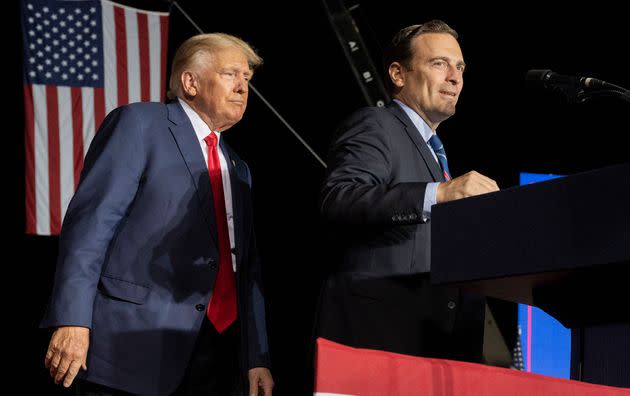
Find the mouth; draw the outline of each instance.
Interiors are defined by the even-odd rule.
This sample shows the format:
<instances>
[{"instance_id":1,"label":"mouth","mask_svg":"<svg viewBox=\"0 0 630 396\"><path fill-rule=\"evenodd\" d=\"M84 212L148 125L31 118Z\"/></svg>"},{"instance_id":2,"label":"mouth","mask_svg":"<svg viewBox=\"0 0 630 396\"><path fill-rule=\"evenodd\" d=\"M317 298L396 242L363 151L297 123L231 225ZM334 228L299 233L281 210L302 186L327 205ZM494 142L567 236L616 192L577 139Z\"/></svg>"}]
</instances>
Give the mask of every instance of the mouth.
<instances>
[{"instance_id":1,"label":"mouth","mask_svg":"<svg viewBox=\"0 0 630 396\"><path fill-rule=\"evenodd\" d=\"M440 91L440 94L450 97L455 98L457 97L457 93L456 92L446 91Z\"/></svg>"}]
</instances>

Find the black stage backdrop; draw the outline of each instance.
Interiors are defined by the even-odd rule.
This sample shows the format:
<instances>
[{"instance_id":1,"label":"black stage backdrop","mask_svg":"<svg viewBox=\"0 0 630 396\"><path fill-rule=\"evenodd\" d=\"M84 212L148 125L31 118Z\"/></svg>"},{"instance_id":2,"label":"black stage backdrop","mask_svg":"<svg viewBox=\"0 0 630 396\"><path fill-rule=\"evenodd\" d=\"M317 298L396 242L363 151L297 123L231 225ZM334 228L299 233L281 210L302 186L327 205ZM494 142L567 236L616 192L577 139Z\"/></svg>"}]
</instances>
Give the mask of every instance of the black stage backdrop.
<instances>
[{"instance_id":1,"label":"black stage backdrop","mask_svg":"<svg viewBox=\"0 0 630 396\"><path fill-rule=\"evenodd\" d=\"M592 76L630 88L627 70L628 33L626 15L614 6L599 2L588 10L518 2L490 8L477 2L476 10L399 0L395 2L364 2L357 13L363 36L372 51L372 57L380 64L380 48L398 28L439 17L458 30L467 65L464 90L455 116L438 128L447 149L452 173L458 175L474 169L496 179L501 187L517 185L519 171L570 174L630 160L625 140L628 130L626 119L630 105L617 99L600 99L582 104L568 105L562 95L525 84L524 75L529 68L547 68L563 74ZM330 261L328 242L317 211L316 196L325 170L252 92L246 116L226 137L252 169L257 233L264 269L276 395L311 395L310 341L312 321L322 274ZM254 45L265 59L265 65L256 75L252 83L322 157L335 127L347 115L365 102L332 29L321 1L236 3L183 0L179 3L205 32L222 31L237 35ZM5 338L5 363L14 368L5 380L40 395L68 394L51 383L42 365L49 334L37 329L50 291L57 249L57 237L24 236L24 166L21 43L18 1L6 6L5 39L8 94L7 143L4 147L6 230L10 235L4 260L8 311L3 320L12 333ZM169 64L176 46L196 32L178 10L173 9L169 29ZM168 2L148 1L124 1L128 5L149 9L168 9ZM502 325L509 344L514 329ZM514 319L510 309L499 310Z\"/></svg>"}]
</instances>

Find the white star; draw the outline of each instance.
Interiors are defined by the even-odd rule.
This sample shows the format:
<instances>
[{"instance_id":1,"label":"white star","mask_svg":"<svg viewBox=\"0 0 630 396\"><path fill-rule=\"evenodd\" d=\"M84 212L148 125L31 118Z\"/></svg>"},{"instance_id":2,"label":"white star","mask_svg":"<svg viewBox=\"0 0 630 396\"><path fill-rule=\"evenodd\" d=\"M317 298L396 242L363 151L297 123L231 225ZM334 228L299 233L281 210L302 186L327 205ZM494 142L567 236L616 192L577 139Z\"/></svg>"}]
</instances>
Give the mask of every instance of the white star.
<instances>
[{"instance_id":1,"label":"white star","mask_svg":"<svg viewBox=\"0 0 630 396\"><path fill-rule=\"evenodd\" d=\"M36 55L38 56L36 57L43 57L43 53L40 51L38 51Z\"/></svg>"},{"instance_id":2,"label":"white star","mask_svg":"<svg viewBox=\"0 0 630 396\"><path fill-rule=\"evenodd\" d=\"M50 72L46 72L45 74L46 78L51 78L52 74Z\"/></svg>"},{"instance_id":3,"label":"white star","mask_svg":"<svg viewBox=\"0 0 630 396\"><path fill-rule=\"evenodd\" d=\"M82 67L83 66L83 62L82 61L78 61L77 64L78 67Z\"/></svg>"},{"instance_id":4,"label":"white star","mask_svg":"<svg viewBox=\"0 0 630 396\"><path fill-rule=\"evenodd\" d=\"M88 53L87 52L84 56L84 59L89 60L91 57L92 56Z\"/></svg>"},{"instance_id":5,"label":"white star","mask_svg":"<svg viewBox=\"0 0 630 396\"><path fill-rule=\"evenodd\" d=\"M74 41L73 42L72 40L68 42L68 44L70 47L74 47L75 44Z\"/></svg>"},{"instance_id":6,"label":"white star","mask_svg":"<svg viewBox=\"0 0 630 396\"><path fill-rule=\"evenodd\" d=\"M96 21L92 20L91 22L90 20L90 25L92 26L96 26Z\"/></svg>"},{"instance_id":7,"label":"white star","mask_svg":"<svg viewBox=\"0 0 630 396\"><path fill-rule=\"evenodd\" d=\"M90 8L90 13L95 13L96 12L96 8L95 7L91 7L93 8Z\"/></svg>"},{"instance_id":8,"label":"white star","mask_svg":"<svg viewBox=\"0 0 630 396\"><path fill-rule=\"evenodd\" d=\"M48 26L50 23L48 20L45 20L43 21L44 25Z\"/></svg>"},{"instance_id":9,"label":"white star","mask_svg":"<svg viewBox=\"0 0 630 396\"><path fill-rule=\"evenodd\" d=\"M53 59L58 59L59 58L59 54L58 53L54 53L53 55Z\"/></svg>"},{"instance_id":10,"label":"white star","mask_svg":"<svg viewBox=\"0 0 630 396\"><path fill-rule=\"evenodd\" d=\"M78 74L77 77L77 79L81 81L82 79L83 81L83 76L80 74Z\"/></svg>"},{"instance_id":11,"label":"white star","mask_svg":"<svg viewBox=\"0 0 630 396\"><path fill-rule=\"evenodd\" d=\"M51 19L56 20L57 20L57 15L56 14L52 14L51 17Z\"/></svg>"},{"instance_id":12,"label":"white star","mask_svg":"<svg viewBox=\"0 0 630 396\"><path fill-rule=\"evenodd\" d=\"M49 12L49 8L45 6L42 8L42 9L44 13L48 13Z\"/></svg>"},{"instance_id":13,"label":"white star","mask_svg":"<svg viewBox=\"0 0 630 396\"><path fill-rule=\"evenodd\" d=\"M37 44L41 45L43 43L43 39L39 38L36 40Z\"/></svg>"},{"instance_id":14,"label":"white star","mask_svg":"<svg viewBox=\"0 0 630 396\"><path fill-rule=\"evenodd\" d=\"M30 36L34 36L35 34L36 33L32 30L30 30L29 33Z\"/></svg>"},{"instance_id":15,"label":"white star","mask_svg":"<svg viewBox=\"0 0 630 396\"><path fill-rule=\"evenodd\" d=\"M77 41L81 41L83 38L84 37L80 34L79 33L76 37L76 38Z\"/></svg>"},{"instance_id":16,"label":"white star","mask_svg":"<svg viewBox=\"0 0 630 396\"><path fill-rule=\"evenodd\" d=\"M75 32L74 28L69 28L68 31L71 35L72 34Z\"/></svg>"},{"instance_id":17,"label":"white star","mask_svg":"<svg viewBox=\"0 0 630 396\"><path fill-rule=\"evenodd\" d=\"M65 27L66 25L65 21L60 21L59 25L62 27Z\"/></svg>"},{"instance_id":18,"label":"white star","mask_svg":"<svg viewBox=\"0 0 630 396\"><path fill-rule=\"evenodd\" d=\"M74 54L70 54L69 57L70 60L74 60L75 59L75 55Z\"/></svg>"},{"instance_id":19,"label":"white star","mask_svg":"<svg viewBox=\"0 0 630 396\"><path fill-rule=\"evenodd\" d=\"M85 70L86 73L90 73L91 72L91 68L90 67L86 67Z\"/></svg>"},{"instance_id":20,"label":"white star","mask_svg":"<svg viewBox=\"0 0 630 396\"><path fill-rule=\"evenodd\" d=\"M67 80L68 76L66 73L63 73L62 75L62 79Z\"/></svg>"},{"instance_id":21,"label":"white star","mask_svg":"<svg viewBox=\"0 0 630 396\"><path fill-rule=\"evenodd\" d=\"M67 52L67 48L66 47L62 47L61 50L62 53L66 53Z\"/></svg>"},{"instance_id":22,"label":"white star","mask_svg":"<svg viewBox=\"0 0 630 396\"><path fill-rule=\"evenodd\" d=\"M80 14L81 12L82 11L78 8L77 7L74 11L76 14Z\"/></svg>"},{"instance_id":23,"label":"white star","mask_svg":"<svg viewBox=\"0 0 630 396\"><path fill-rule=\"evenodd\" d=\"M46 39L50 39L50 33L45 33L44 35Z\"/></svg>"},{"instance_id":24,"label":"white star","mask_svg":"<svg viewBox=\"0 0 630 396\"><path fill-rule=\"evenodd\" d=\"M39 71L42 71L44 69L43 65L40 64L36 66Z\"/></svg>"},{"instance_id":25,"label":"white star","mask_svg":"<svg viewBox=\"0 0 630 396\"><path fill-rule=\"evenodd\" d=\"M96 67L98 64L99 63L95 60L92 61L92 66Z\"/></svg>"},{"instance_id":26,"label":"white star","mask_svg":"<svg viewBox=\"0 0 630 396\"><path fill-rule=\"evenodd\" d=\"M65 40L67 36L66 34L61 34L60 37L62 40Z\"/></svg>"},{"instance_id":27,"label":"white star","mask_svg":"<svg viewBox=\"0 0 630 396\"><path fill-rule=\"evenodd\" d=\"M36 18L40 18L41 17L41 13L37 12L36 11L35 16Z\"/></svg>"},{"instance_id":28,"label":"white star","mask_svg":"<svg viewBox=\"0 0 630 396\"><path fill-rule=\"evenodd\" d=\"M93 53L97 53L97 51L98 51L96 47L93 47L92 50Z\"/></svg>"},{"instance_id":29,"label":"white star","mask_svg":"<svg viewBox=\"0 0 630 396\"><path fill-rule=\"evenodd\" d=\"M59 43L60 42L56 39L55 38L52 42L54 46L57 46Z\"/></svg>"},{"instance_id":30,"label":"white star","mask_svg":"<svg viewBox=\"0 0 630 396\"><path fill-rule=\"evenodd\" d=\"M90 17L86 14L85 15L84 13L83 18L86 22L89 18Z\"/></svg>"},{"instance_id":31,"label":"white star","mask_svg":"<svg viewBox=\"0 0 630 396\"><path fill-rule=\"evenodd\" d=\"M53 69L54 72L58 73L60 69L58 66L55 66Z\"/></svg>"},{"instance_id":32,"label":"white star","mask_svg":"<svg viewBox=\"0 0 630 396\"><path fill-rule=\"evenodd\" d=\"M29 59L30 64L31 63L35 63L35 59L36 58L32 57L30 58Z\"/></svg>"},{"instance_id":33,"label":"white star","mask_svg":"<svg viewBox=\"0 0 630 396\"><path fill-rule=\"evenodd\" d=\"M53 27L52 30L53 33L57 33L58 32L58 28L57 27Z\"/></svg>"},{"instance_id":34,"label":"white star","mask_svg":"<svg viewBox=\"0 0 630 396\"><path fill-rule=\"evenodd\" d=\"M86 41L88 40L84 41L83 45L86 47L89 47L90 45L90 41Z\"/></svg>"},{"instance_id":35,"label":"white star","mask_svg":"<svg viewBox=\"0 0 630 396\"><path fill-rule=\"evenodd\" d=\"M36 24L36 30L41 31L42 30L42 26L38 24L37 26Z\"/></svg>"},{"instance_id":36,"label":"white star","mask_svg":"<svg viewBox=\"0 0 630 396\"><path fill-rule=\"evenodd\" d=\"M68 63L66 60L63 60L61 63L62 66L66 67Z\"/></svg>"},{"instance_id":37,"label":"white star","mask_svg":"<svg viewBox=\"0 0 630 396\"><path fill-rule=\"evenodd\" d=\"M78 47L76 51L77 51L77 53L81 54L83 51L84 50L80 47Z\"/></svg>"},{"instance_id":38,"label":"white star","mask_svg":"<svg viewBox=\"0 0 630 396\"><path fill-rule=\"evenodd\" d=\"M32 4L28 3L30 4L27 4L27 9L29 10L33 10L33 8Z\"/></svg>"},{"instance_id":39,"label":"white star","mask_svg":"<svg viewBox=\"0 0 630 396\"><path fill-rule=\"evenodd\" d=\"M76 70L74 67L70 67L69 70L71 74L74 74Z\"/></svg>"},{"instance_id":40,"label":"white star","mask_svg":"<svg viewBox=\"0 0 630 396\"><path fill-rule=\"evenodd\" d=\"M98 36L94 33L90 35L91 39L95 40L97 37Z\"/></svg>"},{"instance_id":41,"label":"white star","mask_svg":"<svg viewBox=\"0 0 630 396\"><path fill-rule=\"evenodd\" d=\"M77 21L75 24L76 27L80 27L82 26L82 22L81 21Z\"/></svg>"},{"instance_id":42,"label":"white star","mask_svg":"<svg viewBox=\"0 0 630 396\"><path fill-rule=\"evenodd\" d=\"M28 21L30 24L34 23L34 18L30 17L29 16Z\"/></svg>"},{"instance_id":43,"label":"white star","mask_svg":"<svg viewBox=\"0 0 630 396\"><path fill-rule=\"evenodd\" d=\"M37 74L33 71L30 71L29 74L31 77L35 77L36 75Z\"/></svg>"},{"instance_id":44,"label":"white star","mask_svg":"<svg viewBox=\"0 0 630 396\"><path fill-rule=\"evenodd\" d=\"M92 77L93 80L98 80L98 75L97 74L93 74Z\"/></svg>"},{"instance_id":45,"label":"white star","mask_svg":"<svg viewBox=\"0 0 630 396\"><path fill-rule=\"evenodd\" d=\"M60 14L64 14L65 13L65 9L64 8L60 8L59 11Z\"/></svg>"},{"instance_id":46,"label":"white star","mask_svg":"<svg viewBox=\"0 0 630 396\"><path fill-rule=\"evenodd\" d=\"M45 50L46 52L50 52L51 48L48 44L46 47L45 45Z\"/></svg>"},{"instance_id":47,"label":"white star","mask_svg":"<svg viewBox=\"0 0 630 396\"><path fill-rule=\"evenodd\" d=\"M74 20L74 16L70 14L67 16L67 20L70 21Z\"/></svg>"},{"instance_id":48,"label":"white star","mask_svg":"<svg viewBox=\"0 0 630 396\"><path fill-rule=\"evenodd\" d=\"M50 59L46 59L45 62L46 65L51 65L51 63L52 63Z\"/></svg>"},{"instance_id":49,"label":"white star","mask_svg":"<svg viewBox=\"0 0 630 396\"><path fill-rule=\"evenodd\" d=\"M31 50L35 50L36 47L35 44L31 43L29 46L29 47Z\"/></svg>"},{"instance_id":50,"label":"white star","mask_svg":"<svg viewBox=\"0 0 630 396\"><path fill-rule=\"evenodd\" d=\"M86 26L83 30L84 33L87 34L89 33L90 29L87 27Z\"/></svg>"}]
</instances>

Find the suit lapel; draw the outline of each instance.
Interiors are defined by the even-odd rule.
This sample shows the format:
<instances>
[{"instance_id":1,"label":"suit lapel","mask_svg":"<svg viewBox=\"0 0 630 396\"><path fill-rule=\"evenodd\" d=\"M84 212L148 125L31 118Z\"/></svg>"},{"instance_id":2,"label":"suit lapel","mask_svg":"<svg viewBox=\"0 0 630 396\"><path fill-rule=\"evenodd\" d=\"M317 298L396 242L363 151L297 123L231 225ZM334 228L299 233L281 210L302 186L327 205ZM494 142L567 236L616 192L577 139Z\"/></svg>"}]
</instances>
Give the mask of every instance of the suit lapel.
<instances>
[{"instance_id":1,"label":"suit lapel","mask_svg":"<svg viewBox=\"0 0 630 396\"><path fill-rule=\"evenodd\" d=\"M405 126L405 131L418 150L426 165L433 177L434 181L439 182L445 181L443 173L437 162L433 156L426 142L422 138L420 133L399 105L393 102L387 106L387 109L399 119Z\"/></svg>"},{"instance_id":2,"label":"suit lapel","mask_svg":"<svg viewBox=\"0 0 630 396\"><path fill-rule=\"evenodd\" d=\"M227 164L229 170L232 202L232 206L234 230L236 263L238 266L243 250L243 229L242 202L244 183L239 177L236 171L236 161L238 160L230 155L231 151L225 142L223 138L221 138L219 143Z\"/></svg>"},{"instance_id":3,"label":"suit lapel","mask_svg":"<svg viewBox=\"0 0 630 396\"><path fill-rule=\"evenodd\" d=\"M207 167L200 146L193 128L181 105L176 101L167 104L169 120L174 123L169 128L177 144L191 176L194 182L199 203L211 236L216 246L218 246L218 239L216 229L216 220L214 214L214 207L210 180Z\"/></svg>"}]
</instances>

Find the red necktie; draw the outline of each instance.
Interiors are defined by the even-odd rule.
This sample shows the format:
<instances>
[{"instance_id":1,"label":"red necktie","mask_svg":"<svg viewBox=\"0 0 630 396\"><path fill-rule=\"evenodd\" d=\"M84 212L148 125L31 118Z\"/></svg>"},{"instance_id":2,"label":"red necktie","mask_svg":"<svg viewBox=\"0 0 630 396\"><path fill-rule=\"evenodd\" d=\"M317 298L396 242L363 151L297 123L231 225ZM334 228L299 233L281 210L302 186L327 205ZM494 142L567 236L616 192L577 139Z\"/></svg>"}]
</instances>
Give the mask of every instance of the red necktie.
<instances>
[{"instance_id":1,"label":"red necktie","mask_svg":"<svg viewBox=\"0 0 630 396\"><path fill-rule=\"evenodd\" d=\"M220 334L237 319L237 308L235 278L232 266L231 247L230 243L221 169L217 146L218 138L215 132L211 132L204 140L208 147L208 166L212 189L217 228L219 247L219 267L207 313L208 318Z\"/></svg>"}]
</instances>

